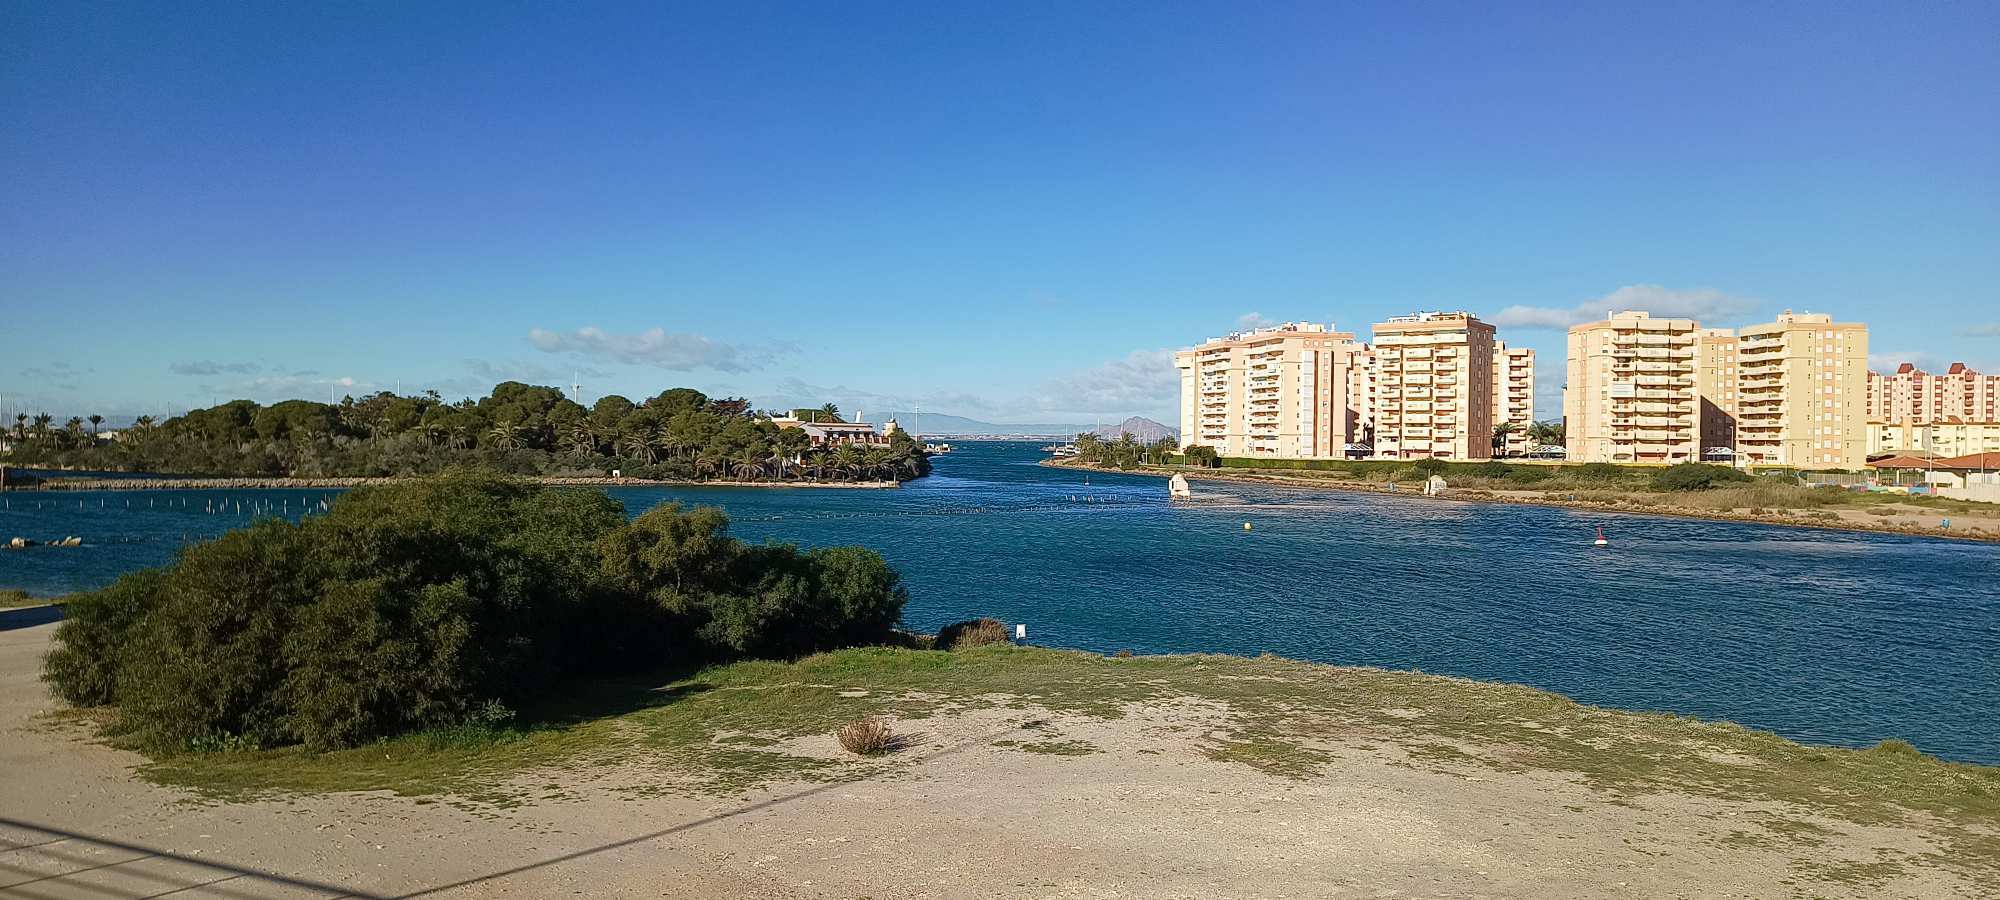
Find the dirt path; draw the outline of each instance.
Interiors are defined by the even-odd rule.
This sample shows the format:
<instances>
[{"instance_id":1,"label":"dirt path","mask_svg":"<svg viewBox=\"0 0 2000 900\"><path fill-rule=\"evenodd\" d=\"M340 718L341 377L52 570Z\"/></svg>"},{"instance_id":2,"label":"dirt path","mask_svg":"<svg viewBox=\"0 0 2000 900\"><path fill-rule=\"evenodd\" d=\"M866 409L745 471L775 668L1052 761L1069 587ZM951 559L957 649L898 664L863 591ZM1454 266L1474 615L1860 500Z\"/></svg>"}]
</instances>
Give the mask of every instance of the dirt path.
<instances>
[{"instance_id":1,"label":"dirt path","mask_svg":"<svg viewBox=\"0 0 2000 900\"><path fill-rule=\"evenodd\" d=\"M104 747L42 714L54 706L35 675L53 625L0 618L0 898L272 897L756 897L760 898L1111 897L1907 897L1974 898L1978 892L1945 871L1913 865L1886 882L1869 874L1878 858L1920 859L1938 848L1917 831L1816 819L1805 811L1677 794L1611 797L1553 773L1441 768L1383 741L1325 736L1336 761L1322 775L1296 780L1209 757L1205 738L1228 711L1191 704L1157 706L1107 720L1000 707L909 723L919 738L877 777L835 784L782 784L740 797L681 794L670 771L635 764L607 770L535 772L518 780L544 798L513 808L357 793L214 804L135 778L136 756ZM839 755L830 737L807 737L785 749L802 755ZM1810 841L1789 841L1773 822L1810 830ZM1059 748L1081 744L1095 751L1067 756Z\"/></svg>"}]
</instances>

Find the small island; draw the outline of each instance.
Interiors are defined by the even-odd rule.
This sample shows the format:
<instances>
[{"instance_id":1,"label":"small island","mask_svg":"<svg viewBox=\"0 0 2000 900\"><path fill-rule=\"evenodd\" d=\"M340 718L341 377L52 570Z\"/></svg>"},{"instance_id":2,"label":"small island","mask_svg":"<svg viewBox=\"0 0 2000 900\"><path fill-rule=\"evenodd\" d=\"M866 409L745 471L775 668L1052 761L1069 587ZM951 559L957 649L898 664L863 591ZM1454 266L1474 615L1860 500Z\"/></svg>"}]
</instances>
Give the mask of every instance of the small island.
<instances>
[{"instance_id":1,"label":"small island","mask_svg":"<svg viewBox=\"0 0 2000 900\"><path fill-rule=\"evenodd\" d=\"M924 444L891 421L877 427L844 420L833 403L816 409L756 410L746 398L711 398L692 388L672 388L640 402L609 394L586 408L556 388L509 381L497 385L484 397L448 402L432 390L412 397L384 391L330 403L293 399L268 405L240 399L162 420L142 415L128 429L102 431L103 416L71 417L59 428L53 416L18 414L0 444L0 465L104 473L138 473L236 480L235 486L318 484L343 486L464 469L537 478L559 483L892 484L929 474ZM10 472L5 487L113 487L99 479L33 478ZM215 482L145 481L149 489Z\"/></svg>"}]
</instances>

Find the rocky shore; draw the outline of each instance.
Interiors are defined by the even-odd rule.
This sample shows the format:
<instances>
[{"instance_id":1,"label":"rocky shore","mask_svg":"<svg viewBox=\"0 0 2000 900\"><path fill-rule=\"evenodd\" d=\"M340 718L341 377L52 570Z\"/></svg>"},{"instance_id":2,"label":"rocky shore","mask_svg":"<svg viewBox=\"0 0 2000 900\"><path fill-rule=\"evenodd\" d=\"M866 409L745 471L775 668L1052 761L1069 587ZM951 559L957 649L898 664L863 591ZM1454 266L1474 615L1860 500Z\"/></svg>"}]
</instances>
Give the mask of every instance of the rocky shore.
<instances>
[{"instance_id":1,"label":"rocky shore","mask_svg":"<svg viewBox=\"0 0 2000 900\"><path fill-rule=\"evenodd\" d=\"M1190 479L1241 482L1379 494L1417 501L1439 500L1545 506L1618 514L1666 516L1717 521L1750 522L1780 526L1848 531L1862 531L1994 543L2000 543L2000 508L1985 518L1954 517L1962 524L1950 529L1920 524L1915 516L1905 515L1893 521L1873 522L1827 510L1723 510L1668 505L1651 501L1654 495L1636 494L1613 501L1551 498L1543 491L1513 491L1476 488L1449 488L1437 497L1424 496L1420 485L1357 481L1261 471L1144 466L1126 471L1070 460L1042 460L1044 466L1162 477L1183 474Z\"/></svg>"}]
</instances>

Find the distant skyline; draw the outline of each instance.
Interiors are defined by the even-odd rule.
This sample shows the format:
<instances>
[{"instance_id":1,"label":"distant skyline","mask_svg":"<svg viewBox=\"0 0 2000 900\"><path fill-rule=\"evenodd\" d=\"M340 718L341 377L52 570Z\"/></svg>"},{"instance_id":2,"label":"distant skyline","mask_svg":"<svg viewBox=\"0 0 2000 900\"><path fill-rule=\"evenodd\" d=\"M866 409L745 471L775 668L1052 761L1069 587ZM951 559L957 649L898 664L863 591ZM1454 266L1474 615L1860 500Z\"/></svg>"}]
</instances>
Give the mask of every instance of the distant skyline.
<instances>
[{"instance_id":1,"label":"distant skyline","mask_svg":"<svg viewBox=\"0 0 2000 900\"><path fill-rule=\"evenodd\" d=\"M123 418L221 402L433 389L454 400L508 379L639 397L682 384L773 408L833 401L850 410L921 410L997 422L1177 421L1171 351L1258 321L1330 321L1366 337L1371 322L1420 309L1469 309L1539 355L1538 417L1559 417L1564 328L1628 306L1735 327L1793 308L1869 323L1875 365L2000 367L2000 6L1530 5L1442 10L1379 4L980 4L558 5L494 4L198 6L117 2L0 7L0 185L0 409Z\"/></svg>"}]
</instances>

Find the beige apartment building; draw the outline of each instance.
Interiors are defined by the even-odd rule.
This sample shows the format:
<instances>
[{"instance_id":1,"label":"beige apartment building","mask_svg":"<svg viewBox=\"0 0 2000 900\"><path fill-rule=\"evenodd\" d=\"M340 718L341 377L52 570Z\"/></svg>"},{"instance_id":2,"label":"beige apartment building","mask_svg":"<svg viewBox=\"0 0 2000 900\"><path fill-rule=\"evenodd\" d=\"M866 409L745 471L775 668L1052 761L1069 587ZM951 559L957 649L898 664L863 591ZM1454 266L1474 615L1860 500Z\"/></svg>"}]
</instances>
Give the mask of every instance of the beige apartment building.
<instances>
[{"instance_id":1,"label":"beige apartment building","mask_svg":"<svg viewBox=\"0 0 2000 900\"><path fill-rule=\"evenodd\" d=\"M1353 404L1357 395L1355 358L1365 348L1352 333L1334 331L1333 326L1310 323L1287 323L1275 327L1228 334L1175 354L1181 382L1181 433L1183 446L1206 445L1225 456L1313 459L1341 458L1362 422Z\"/></svg>"},{"instance_id":2,"label":"beige apartment building","mask_svg":"<svg viewBox=\"0 0 2000 900\"><path fill-rule=\"evenodd\" d=\"M1701 328L1696 333L1696 382L1701 452L1701 460L1713 463L1729 463L1734 461L1737 417L1738 338L1733 330L1718 328Z\"/></svg>"},{"instance_id":3,"label":"beige apartment building","mask_svg":"<svg viewBox=\"0 0 2000 900\"><path fill-rule=\"evenodd\" d=\"M1395 317L1373 326L1376 384L1374 456L1403 459L1422 458L1484 459L1492 456L1495 329L1465 311L1421 312Z\"/></svg>"},{"instance_id":4,"label":"beige apartment building","mask_svg":"<svg viewBox=\"0 0 2000 900\"><path fill-rule=\"evenodd\" d=\"M1625 311L1610 314L1606 319L1573 326L1568 332L1567 381L1564 392L1565 440L1568 460L1581 462L1670 463L1701 459L1702 423L1696 385L1698 324L1692 319L1654 318L1644 311Z\"/></svg>"},{"instance_id":5,"label":"beige apartment building","mask_svg":"<svg viewBox=\"0 0 2000 900\"><path fill-rule=\"evenodd\" d=\"M1534 420L1535 353L1532 349L1507 347L1503 341L1496 341L1493 350L1492 392L1493 398L1492 425L1496 430L1504 424L1513 427L1506 437L1504 447L1494 448L1511 455L1526 452L1534 444L1527 433Z\"/></svg>"},{"instance_id":6,"label":"beige apartment building","mask_svg":"<svg viewBox=\"0 0 2000 900\"><path fill-rule=\"evenodd\" d=\"M1940 458L1962 457L1980 453L2000 453L2000 421L1967 421L1953 416L1941 421L1920 423L1871 421L1867 424L1868 443L1867 456L1871 458L1888 455L1930 456Z\"/></svg>"},{"instance_id":7,"label":"beige apartment building","mask_svg":"<svg viewBox=\"0 0 2000 900\"><path fill-rule=\"evenodd\" d=\"M2000 375L1987 375L1974 371L1961 362L1955 362L1942 374L1926 373L1911 363L1904 362L1892 373L1869 372L1867 376L1868 418L1872 421L1892 424L1941 422L1956 418L1968 422L2000 422Z\"/></svg>"},{"instance_id":8,"label":"beige apartment building","mask_svg":"<svg viewBox=\"0 0 2000 900\"><path fill-rule=\"evenodd\" d=\"M1738 330L1738 412L1736 449L1740 462L1750 465L1783 465L1804 468L1862 468L1868 449L1867 328L1861 323L1836 323L1826 314L1795 314L1788 310L1775 321Z\"/></svg>"}]
</instances>

